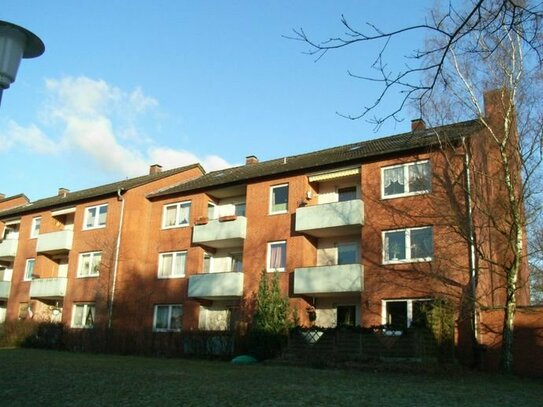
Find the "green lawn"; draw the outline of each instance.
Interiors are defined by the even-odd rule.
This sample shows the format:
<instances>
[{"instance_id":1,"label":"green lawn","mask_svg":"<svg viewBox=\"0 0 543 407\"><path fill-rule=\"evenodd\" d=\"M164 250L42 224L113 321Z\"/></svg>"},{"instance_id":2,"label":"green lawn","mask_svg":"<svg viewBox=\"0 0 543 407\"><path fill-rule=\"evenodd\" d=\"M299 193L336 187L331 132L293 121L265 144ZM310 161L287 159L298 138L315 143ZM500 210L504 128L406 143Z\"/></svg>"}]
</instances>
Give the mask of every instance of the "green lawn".
<instances>
[{"instance_id":1,"label":"green lawn","mask_svg":"<svg viewBox=\"0 0 543 407\"><path fill-rule=\"evenodd\" d=\"M0 349L0 406L250 406L417 406L543 406L543 380L468 373L464 375L456 373L452 376L398 373L380 373L356 370L327 370L266 365L236 366L223 362L174 359L159 359L123 356L97 355L22 349Z\"/></svg>"}]
</instances>

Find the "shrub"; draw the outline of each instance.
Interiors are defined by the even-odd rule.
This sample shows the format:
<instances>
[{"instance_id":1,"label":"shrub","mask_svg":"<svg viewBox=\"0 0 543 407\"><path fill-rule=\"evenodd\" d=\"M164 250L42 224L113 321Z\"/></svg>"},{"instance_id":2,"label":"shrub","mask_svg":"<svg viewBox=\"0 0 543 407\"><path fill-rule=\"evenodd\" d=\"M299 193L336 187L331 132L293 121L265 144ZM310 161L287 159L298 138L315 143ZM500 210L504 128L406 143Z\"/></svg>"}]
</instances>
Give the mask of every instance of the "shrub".
<instances>
[{"instance_id":1,"label":"shrub","mask_svg":"<svg viewBox=\"0 0 543 407\"><path fill-rule=\"evenodd\" d=\"M247 337L249 353L259 360L271 358L278 356L287 342L289 329L294 325L291 319L292 313L289 305L288 298L284 297L281 293L279 285L279 272L274 272L269 282L269 274L263 269L256 298L255 311L253 318L252 325Z\"/></svg>"},{"instance_id":2,"label":"shrub","mask_svg":"<svg viewBox=\"0 0 543 407\"><path fill-rule=\"evenodd\" d=\"M63 341L64 325L61 323L39 323L33 333L25 338L21 343L22 347L30 348L51 349L59 350L64 348Z\"/></svg>"},{"instance_id":3,"label":"shrub","mask_svg":"<svg viewBox=\"0 0 543 407\"><path fill-rule=\"evenodd\" d=\"M38 326L36 322L28 320L18 320L14 321L7 321L0 325L0 346L5 347L19 347L28 338L32 336L37 332Z\"/></svg>"}]
</instances>

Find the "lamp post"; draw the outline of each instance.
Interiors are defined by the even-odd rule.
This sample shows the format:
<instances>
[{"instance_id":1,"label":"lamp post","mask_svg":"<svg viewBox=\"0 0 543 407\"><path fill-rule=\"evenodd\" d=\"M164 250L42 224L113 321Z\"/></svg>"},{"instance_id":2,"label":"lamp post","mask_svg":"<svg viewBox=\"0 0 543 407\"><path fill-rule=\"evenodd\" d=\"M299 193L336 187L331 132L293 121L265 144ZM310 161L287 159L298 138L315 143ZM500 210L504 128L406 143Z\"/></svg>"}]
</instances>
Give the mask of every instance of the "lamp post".
<instances>
[{"instance_id":1,"label":"lamp post","mask_svg":"<svg viewBox=\"0 0 543 407\"><path fill-rule=\"evenodd\" d=\"M19 65L22 58L34 58L43 54L45 47L41 39L31 32L20 26L0 20L0 104L3 90L8 88L15 80Z\"/></svg>"}]
</instances>

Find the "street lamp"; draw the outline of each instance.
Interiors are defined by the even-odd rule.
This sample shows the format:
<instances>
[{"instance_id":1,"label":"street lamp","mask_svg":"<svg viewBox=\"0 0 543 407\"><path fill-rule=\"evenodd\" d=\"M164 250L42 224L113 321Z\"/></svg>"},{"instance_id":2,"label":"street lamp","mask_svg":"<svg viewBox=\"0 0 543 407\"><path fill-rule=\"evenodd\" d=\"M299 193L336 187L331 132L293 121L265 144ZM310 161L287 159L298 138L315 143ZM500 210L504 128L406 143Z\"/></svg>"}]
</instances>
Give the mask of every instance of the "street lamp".
<instances>
[{"instance_id":1,"label":"street lamp","mask_svg":"<svg viewBox=\"0 0 543 407\"><path fill-rule=\"evenodd\" d=\"M15 80L17 71L22 58L32 58L40 56L44 52L45 48L43 43L39 37L24 28L14 24L0 20L0 104L3 90L8 88Z\"/></svg>"}]
</instances>

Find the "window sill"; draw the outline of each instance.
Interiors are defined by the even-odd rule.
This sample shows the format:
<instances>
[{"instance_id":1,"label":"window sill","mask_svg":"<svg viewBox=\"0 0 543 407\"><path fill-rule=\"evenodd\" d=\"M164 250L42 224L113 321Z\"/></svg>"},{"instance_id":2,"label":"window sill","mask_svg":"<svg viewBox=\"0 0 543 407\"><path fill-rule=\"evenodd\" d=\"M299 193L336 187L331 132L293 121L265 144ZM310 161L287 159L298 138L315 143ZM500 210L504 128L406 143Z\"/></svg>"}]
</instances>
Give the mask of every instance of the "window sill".
<instances>
[{"instance_id":1,"label":"window sill","mask_svg":"<svg viewBox=\"0 0 543 407\"><path fill-rule=\"evenodd\" d=\"M95 327L93 326L73 326L72 324L71 328L74 329L92 329Z\"/></svg>"},{"instance_id":2,"label":"window sill","mask_svg":"<svg viewBox=\"0 0 543 407\"><path fill-rule=\"evenodd\" d=\"M285 211L270 212L267 214L271 216L274 215L280 215L287 214L290 212L287 210L283 210Z\"/></svg>"},{"instance_id":3,"label":"window sill","mask_svg":"<svg viewBox=\"0 0 543 407\"><path fill-rule=\"evenodd\" d=\"M106 225L99 225L101 226L87 227L82 228L83 231L91 230L102 229L106 228Z\"/></svg>"},{"instance_id":4,"label":"window sill","mask_svg":"<svg viewBox=\"0 0 543 407\"><path fill-rule=\"evenodd\" d=\"M93 275L77 275L76 278L80 278L84 279L89 278L94 278L99 277L99 274L95 274Z\"/></svg>"},{"instance_id":5,"label":"window sill","mask_svg":"<svg viewBox=\"0 0 543 407\"><path fill-rule=\"evenodd\" d=\"M181 329L158 329L154 328L153 331L153 332L158 333L177 333L181 332Z\"/></svg>"},{"instance_id":6,"label":"window sill","mask_svg":"<svg viewBox=\"0 0 543 407\"><path fill-rule=\"evenodd\" d=\"M162 230L166 230L173 229L183 228L190 227L190 224L184 224L182 225L164 226L162 226Z\"/></svg>"},{"instance_id":7,"label":"window sill","mask_svg":"<svg viewBox=\"0 0 543 407\"><path fill-rule=\"evenodd\" d=\"M430 194L432 190L427 190L423 191L411 192L407 193L397 194L386 196L382 194L381 199L382 200L388 200L398 198L412 197L415 196Z\"/></svg>"},{"instance_id":8,"label":"window sill","mask_svg":"<svg viewBox=\"0 0 543 407\"><path fill-rule=\"evenodd\" d=\"M157 279L163 280L178 279L185 278L186 276L184 273L183 275L167 276L157 276Z\"/></svg>"},{"instance_id":9,"label":"window sill","mask_svg":"<svg viewBox=\"0 0 543 407\"><path fill-rule=\"evenodd\" d=\"M419 263L430 262L434 259L430 257L429 258L409 259L401 260L397 260L383 261L382 264L385 265L409 264L414 263Z\"/></svg>"},{"instance_id":10,"label":"window sill","mask_svg":"<svg viewBox=\"0 0 543 407\"><path fill-rule=\"evenodd\" d=\"M267 273L280 272L285 272L285 269L283 268L279 268L275 269L267 269L266 271Z\"/></svg>"}]
</instances>

